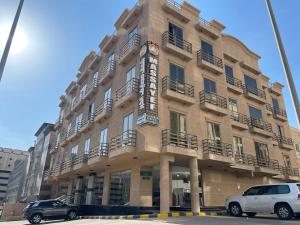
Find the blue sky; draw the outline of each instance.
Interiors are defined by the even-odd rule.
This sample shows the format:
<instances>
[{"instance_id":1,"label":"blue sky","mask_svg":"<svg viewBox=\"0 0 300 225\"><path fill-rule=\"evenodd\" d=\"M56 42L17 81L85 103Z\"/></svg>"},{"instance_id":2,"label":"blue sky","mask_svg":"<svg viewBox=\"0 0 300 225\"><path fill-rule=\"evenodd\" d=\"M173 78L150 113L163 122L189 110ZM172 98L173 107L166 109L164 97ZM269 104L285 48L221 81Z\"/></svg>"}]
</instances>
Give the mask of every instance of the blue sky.
<instances>
[{"instance_id":1,"label":"blue sky","mask_svg":"<svg viewBox=\"0 0 300 225\"><path fill-rule=\"evenodd\" d=\"M78 68L84 57L92 50L97 50L99 42L106 33L111 34L114 29L113 24L125 8L133 6L137 0L112 0L108 1L100 0L26 0L19 23L19 27L25 34L27 38L27 45L23 51L9 56L6 67L0 86L0 146L16 148L26 150L33 144L35 132L43 122L54 122L58 115L59 96L63 94L65 89L71 80L75 79ZM190 0L189 2L201 10L201 16L209 20L215 18L223 23L226 27L225 32L237 37L241 40L251 49L261 56L260 66L264 74L268 75L272 81L278 81L286 85L283 71L272 29L266 9L264 1L260 0L243 1L239 0ZM297 14L300 8L300 0L272 0L273 6L282 35L296 84L296 86L300 86L300 66L299 61L300 47L299 43L300 37L300 21ZM12 23L13 18L18 4L18 0L0 0L0 25ZM292 104L288 90L285 87L284 92L289 119L291 126L297 126ZM0 55L5 43L0 43Z\"/></svg>"}]
</instances>

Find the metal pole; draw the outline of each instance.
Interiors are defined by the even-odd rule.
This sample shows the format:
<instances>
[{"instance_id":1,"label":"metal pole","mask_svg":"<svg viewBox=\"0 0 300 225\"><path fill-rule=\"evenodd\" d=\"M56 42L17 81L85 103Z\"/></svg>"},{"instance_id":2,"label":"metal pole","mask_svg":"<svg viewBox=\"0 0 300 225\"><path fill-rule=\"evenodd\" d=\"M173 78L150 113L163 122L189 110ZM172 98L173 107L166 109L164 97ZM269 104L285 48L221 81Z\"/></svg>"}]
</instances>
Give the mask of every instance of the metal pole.
<instances>
[{"instance_id":1,"label":"metal pole","mask_svg":"<svg viewBox=\"0 0 300 225\"><path fill-rule=\"evenodd\" d=\"M295 110L298 121L298 127L299 129L300 121L300 108L299 101L296 89L292 75L289 65L288 61L283 44L279 30L273 11L270 0L266 0L266 2L270 17L274 32L276 40L280 55L281 59L285 72L286 79L288 84L289 88L292 98L294 109Z\"/></svg>"},{"instance_id":2,"label":"metal pole","mask_svg":"<svg viewBox=\"0 0 300 225\"><path fill-rule=\"evenodd\" d=\"M25 0L20 0L20 2L14 19L9 35L1 60L0 65L0 83L1 81L5 66L9 52L12 42L17 25L20 15L24 1Z\"/></svg>"}]
</instances>

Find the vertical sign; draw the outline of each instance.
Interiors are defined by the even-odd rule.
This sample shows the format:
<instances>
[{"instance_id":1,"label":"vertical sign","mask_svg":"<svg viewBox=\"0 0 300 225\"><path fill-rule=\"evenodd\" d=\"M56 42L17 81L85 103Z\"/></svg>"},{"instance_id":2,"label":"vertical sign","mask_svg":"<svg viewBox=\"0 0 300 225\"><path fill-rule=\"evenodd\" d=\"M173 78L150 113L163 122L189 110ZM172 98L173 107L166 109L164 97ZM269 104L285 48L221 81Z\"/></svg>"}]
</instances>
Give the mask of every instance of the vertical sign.
<instances>
[{"instance_id":1,"label":"vertical sign","mask_svg":"<svg viewBox=\"0 0 300 225\"><path fill-rule=\"evenodd\" d=\"M159 46L153 42L147 41L142 47L140 53L140 79L139 90L138 113L137 124L141 125L146 124L153 125L157 125L159 121L158 114L158 68L159 50Z\"/></svg>"}]
</instances>

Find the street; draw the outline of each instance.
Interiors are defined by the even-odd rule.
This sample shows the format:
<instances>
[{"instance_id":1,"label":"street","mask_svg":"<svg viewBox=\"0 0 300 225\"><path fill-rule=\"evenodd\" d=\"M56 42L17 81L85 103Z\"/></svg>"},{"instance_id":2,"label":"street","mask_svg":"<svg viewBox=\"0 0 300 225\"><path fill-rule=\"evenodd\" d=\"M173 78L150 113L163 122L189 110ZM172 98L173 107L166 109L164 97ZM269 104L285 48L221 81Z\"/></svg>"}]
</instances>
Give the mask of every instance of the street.
<instances>
[{"instance_id":1,"label":"street","mask_svg":"<svg viewBox=\"0 0 300 225\"><path fill-rule=\"evenodd\" d=\"M167 225L165 224L172 225L241 225L239 224L248 225L272 225L283 224L288 225L299 224L299 220L283 221L279 220L275 217L269 216L271 217L264 217L250 218L244 217L240 218L226 217L217 217L183 217L160 219L153 219L121 220L105 220L89 219L70 221L47 221L40 224L59 225L78 225L82 224L89 225L138 225L142 224L145 225ZM26 221L14 221L10 222L0 222L0 225L25 225L30 224Z\"/></svg>"}]
</instances>

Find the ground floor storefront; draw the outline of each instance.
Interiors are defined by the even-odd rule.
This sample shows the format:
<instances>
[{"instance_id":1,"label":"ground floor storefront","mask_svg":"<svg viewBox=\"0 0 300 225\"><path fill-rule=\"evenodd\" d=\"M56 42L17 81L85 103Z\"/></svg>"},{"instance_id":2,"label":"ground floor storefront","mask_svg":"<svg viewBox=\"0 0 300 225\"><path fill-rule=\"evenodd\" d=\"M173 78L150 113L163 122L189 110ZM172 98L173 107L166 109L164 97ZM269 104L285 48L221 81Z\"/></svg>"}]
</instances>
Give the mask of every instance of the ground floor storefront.
<instances>
[{"instance_id":1,"label":"ground floor storefront","mask_svg":"<svg viewBox=\"0 0 300 225\"><path fill-rule=\"evenodd\" d=\"M257 174L251 171L230 170L228 167L220 165L208 165L200 161L193 157L182 159L176 159L173 155L161 155L158 161L145 165L140 161L133 160L118 166L107 165L106 168L99 170L89 170L89 172L73 174L68 176L62 176L53 183L52 193L54 197L67 196L69 202L74 204L97 205L110 205L139 206L150 207L155 206L160 207L160 212L169 212L170 207L188 208L194 212L199 212L201 207L207 207L224 206L225 198L230 195L240 194L250 186L257 184L268 183L283 182L283 180L275 179L271 176L264 174Z\"/></svg>"}]
</instances>

